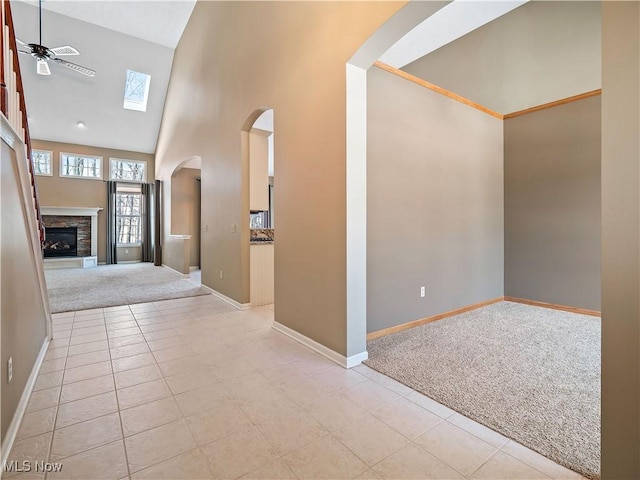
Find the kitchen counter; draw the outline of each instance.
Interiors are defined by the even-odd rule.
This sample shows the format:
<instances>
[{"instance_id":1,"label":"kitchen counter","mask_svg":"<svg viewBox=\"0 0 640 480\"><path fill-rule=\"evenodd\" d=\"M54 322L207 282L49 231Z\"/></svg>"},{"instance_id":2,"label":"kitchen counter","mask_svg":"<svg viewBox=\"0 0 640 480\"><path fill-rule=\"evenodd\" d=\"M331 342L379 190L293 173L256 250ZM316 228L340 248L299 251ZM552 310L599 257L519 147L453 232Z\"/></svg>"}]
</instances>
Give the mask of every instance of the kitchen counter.
<instances>
[{"instance_id":1,"label":"kitchen counter","mask_svg":"<svg viewBox=\"0 0 640 480\"><path fill-rule=\"evenodd\" d=\"M250 245L265 244L274 244L274 229L269 229L265 228L263 229L250 229Z\"/></svg>"}]
</instances>

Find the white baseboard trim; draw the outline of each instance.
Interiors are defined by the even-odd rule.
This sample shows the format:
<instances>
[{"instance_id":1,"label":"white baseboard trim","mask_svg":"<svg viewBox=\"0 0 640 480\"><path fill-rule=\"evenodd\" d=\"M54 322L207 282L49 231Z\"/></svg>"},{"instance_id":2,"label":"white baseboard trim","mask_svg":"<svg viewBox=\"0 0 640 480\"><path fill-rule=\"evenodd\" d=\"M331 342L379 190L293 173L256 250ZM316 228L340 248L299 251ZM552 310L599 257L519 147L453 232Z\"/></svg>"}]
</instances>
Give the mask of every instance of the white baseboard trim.
<instances>
[{"instance_id":1,"label":"white baseboard trim","mask_svg":"<svg viewBox=\"0 0 640 480\"><path fill-rule=\"evenodd\" d=\"M127 264L138 263L142 263L141 260L129 260L127 261L118 261L118 264Z\"/></svg>"},{"instance_id":2,"label":"white baseboard trim","mask_svg":"<svg viewBox=\"0 0 640 480\"><path fill-rule=\"evenodd\" d=\"M351 357L346 357L346 368L348 369L356 366L360 364L368 359L368 353L369 352L365 351L358 354L350 356Z\"/></svg>"},{"instance_id":3,"label":"white baseboard trim","mask_svg":"<svg viewBox=\"0 0 640 480\"><path fill-rule=\"evenodd\" d=\"M189 269L191 271L200 270L200 266L190 266Z\"/></svg>"},{"instance_id":4,"label":"white baseboard trim","mask_svg":"<svg viewBox=\"0 0 640 480\"><path fill-rule=\"evenodd\" d=\"M166 268L180 275L184 278L190 278L190 275L188 274L184 274L165 264L162 264L162 268Z\"/></svg>"},{"instance_id":5,"label":"white baseboard trim","mask_svg":"<svg viewBox=\"0 0 640 480\"><path fill-rule=\"evenodd\" d=\"M15 441L21 422L25 413L42 364L46 355L49 344L49 337L45 339L29 376L17 407L7 431L3 442L1 448L2 453L0 465L4 466L8 459L9 454Z\"/></svg>"},{"instance_id":6,"label":"white baseboard trim","mask_svg":"<svg viewBox=\"0 0 640 480\"><path fill-rule=\"evenodd\" d=\"M239 310L246 310L251 308L251 304L249 303L242 304L211 288L201 283L201 287L213 295L226 302L233 306Z\"/></svg>"},{"instance_id":7,"label":"white baseboard trim","mask_svg":"<svg viewBox=\"0 0 640 480\"><path fill-rule=\"evenodd\" d=\"M351 368L358 365L368 358L368 352L366 351L360 353L349 357L344 356L294 330L286 326L274 321L273 328L277 331L295 340L344 368Z\"/></svg>"}]
</instances>

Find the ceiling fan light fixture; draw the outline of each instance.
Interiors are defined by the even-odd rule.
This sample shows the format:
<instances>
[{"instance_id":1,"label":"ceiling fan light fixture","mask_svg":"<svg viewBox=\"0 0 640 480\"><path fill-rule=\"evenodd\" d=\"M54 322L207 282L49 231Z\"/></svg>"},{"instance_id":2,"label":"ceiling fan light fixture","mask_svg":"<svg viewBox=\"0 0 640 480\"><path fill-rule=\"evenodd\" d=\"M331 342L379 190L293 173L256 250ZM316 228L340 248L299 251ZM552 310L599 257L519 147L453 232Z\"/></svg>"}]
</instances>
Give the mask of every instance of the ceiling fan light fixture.
<instances>
[{"instance_id":1,"label":"ceiling fan light fixture","mask_svg":"<svg viewBox=\"0 0 640 480\"><path fill-rule=\"evenodd\" d=\"M37 74L42 75L51 75L51 72L48 64L45 60L41 59L37 59Z\"/></svg>"},{"instance_id":2,"label":"ceiling fan light fixture","mask_svg":"<svg viewBox=\"0 0 640 480\"><path fill-rule=\"evenodd\" d=\"M84 122L82 121L78 121L77 124L78 128L82 128L80 129L86 128L86 126Z\"/></svg>"},{"instance_id":3,"label":"ceiling fan light fixture","mask_svg":"<svg viewBox=\"0 0 640 480\"><path fill-rule=\"evenodd\" d=\"M18 53L29 54L37 59L37 74L42 75L51 75L51 73L47 60L51 60L65 67L87 76L91 77L95 77L95 71L77 64L58 58L60 56L79 55L79 53L75 48L68 45L52 48L42 45L42 0L38 0L39 8L38 7L39 17L38 25L39 27L39 43L26 43L16 38L16 42L21 45L24 49L18 50Z\"/></svg>"}]
</instances>

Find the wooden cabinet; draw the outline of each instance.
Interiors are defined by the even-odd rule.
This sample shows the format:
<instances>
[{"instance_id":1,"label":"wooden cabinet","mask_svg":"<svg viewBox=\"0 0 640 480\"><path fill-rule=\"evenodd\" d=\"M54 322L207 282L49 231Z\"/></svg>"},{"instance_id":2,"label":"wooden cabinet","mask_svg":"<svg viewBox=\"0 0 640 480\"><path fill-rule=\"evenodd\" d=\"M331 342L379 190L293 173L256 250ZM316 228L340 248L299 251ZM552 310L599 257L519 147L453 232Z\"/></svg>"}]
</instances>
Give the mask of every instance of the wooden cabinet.
<instances>
[{"instance_id":1,"label":"wooden cabinet","mask_svg":"<svg viewBox=\"0 0 640 480\"><path fill-rule=\"evenodd\" d=\"M268 137L272 133L265 131L256 129L252 129L250 133L249 152L250 158L249 169L250 183L249 187L250 191L250 210L260 210L265 211L269 210L269 189L268 166Z\"/></svg>"}]
</instances>

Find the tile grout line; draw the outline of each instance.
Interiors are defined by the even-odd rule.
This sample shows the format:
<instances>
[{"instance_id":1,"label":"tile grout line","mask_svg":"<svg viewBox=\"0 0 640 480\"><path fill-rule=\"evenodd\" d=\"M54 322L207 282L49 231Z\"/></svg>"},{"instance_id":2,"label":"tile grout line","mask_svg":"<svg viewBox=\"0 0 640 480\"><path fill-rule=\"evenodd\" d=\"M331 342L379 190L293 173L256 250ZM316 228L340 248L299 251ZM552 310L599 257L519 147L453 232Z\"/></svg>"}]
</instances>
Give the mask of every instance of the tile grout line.
<instances>
[{"instance_id":1,"label":"tile grout line","mask_svg":"<svg viewBox=\"0 0 640 480\"><path fill-rule=\"evenodd\" d=\"M73 336L74 329L79 328L75 324L76 321L75 318L77 312L74 312L74 319L70 322L71 326L70 330L65 330L65 332L69 332L70 337L63 337L66 341L66 346L61 348L66 348L66 353L64 357L60 357L50 360L59 360L60 358L64 358L64 366L61 370L56 370L46 373L54 373L61 372L61 383L57 385L47 388L59 388L57 403L53 406L56 410L56 412L53 426L53 430L50 431L51 435L51 438L47 446L47 458L50 459L53 440L57 428L58 417L60 406L64 404L61 403L62 390L65 385L64 380L66 376L68 368L69 350L72 346L70 343ZM95 448L99 448L105 445L99 445L91 449L86 450L82 452L78 452L63 458L67 458L87 451L93 450ZM76 382L72 382L66 385L69 385L94 378L98 378L96 376L91 378L82 380L77 380ZM106 321L103 311L102 320L102 325L104 325L106 331ZM81 400L99 395L101 394L97 394L95 395L90 395L77 400ZM97 351L103 351L101 350L97 350L93 352L85 352L77 355L81 355L90 353L94 353ZM73 368L77 368L92 365L93 363L78 366ZM111 372L112 378L114 374L113 368L111 368ZM67 426L75 425L82 422L71 424ZM118 392L117 391L114 384L114 392ZM108 347L110 359L111 357L110 350ZM44 409L33 410L35 411L39 411ZM108 332L107 334L107 344L108 342ZM45 435L50 432L44 432ZM90 315L95 315L95 312ZM101 416L94 418L99 418L103 416ZM122 424L121 426L121 433L122 431ZM88 328L86 327L79 327L82 328ZM96 322L97 320L91 320ZM56 338L52 338L53 341ZM89 341L84 343L90 343ZM47 409L52 407L46 407ZM117 411L120 411L119 407ZM67 403L72 403L70 402L64 402ZM81 321L86 321L85 319ZM81 345L80 343L76 345ZM100 363L99 361L95 363ZM105 415L110 415L109 413ZM27 438L32 438L31 436ZM106 445L112 442L105 444ZM67 325L67 323L64 324ZM52 336L55 337L55 335Z\"/></svg>"},{"instance_id":2,"label":"tile grout line","mask_svg":"<svg viewBox=\"0 0 640 480\"><path fill-rule=\"evenodd\" d=\"M498 448L476 469L468 476L465 478L470 478L476 473L483 467L493 458L500 452L501 452L501 448Z\"/></svg>"},{"instance_id":3,"label":"tile grout line","mask_svg":"<svg viewBox=\"0 0 640 480\"><path fill-rule=\"evenodd\" d=\"M62 382L60 386L60 393L57 405L56 412L56 417L53 430L54 434L57 429L58 416L61 405L64 405L68 403L72 403L72 401L62 403L61 400L62 394L62 390L65 386L64 379L66 375L67 371L67 363L69 355L65 359L65 367L63 373ZM63 457L59 460L62 460L78 454L98 448L104 445L100 445L95 447ZM64 427L60 427L60 429L68 427L82 423L89 420L85 420L71 424ZM96 394L76 400L74 401L82 400L96 396L101 395L102 394ZM84 380L80 380L75 382L71 382L65 385L71 385L79 382ZM95 418L99 418L111 414L106 414L90 419L91 421ZM97 377L93 377L85 380L91 380L93 378L99 378ZM73 330L76 327L72 328L72 337L73 335ZM75 316L73 324L75 326ZM53 442L53 435L52 437L52 444ZM70 367L73 368L79 368L77 367ZM103 320L104 323L104 317Z\"/></svg>"},{"instance_id":4,"label":"tile grout line","mask_svg":"<svg viewBox=\"0 0 640 480\"><path fill-rule=\"evenodd\" d=\"M68 357L68 351L71 345L67 345L67 354L65 357L64 367L62 371L63 372L60 384L60 389L56 406L56 415L54 421L48 459L46 460L51 461L52 449L53 444L56 433L56 429L61 401L62 394L62 390L64 385L64 379L66 374ZM72 323L71 334L69 338L69 343L71 337L73 334L73 330L75 323L75 318L76 314L74 311L74 318Z\"/></svg>"},{"instance_id":5,"label":"tile grout line","mask_svg":"<svg viewBox=\"0 0 640 480\"><path fill-rule=\"evenodd\" d=\"M58 394L58 400L56 406L55 405L56 412L51 433L51 438L48 445L47 452L46 461L51 462L52 449L55 436L56 427L58 416L63 385L65 372L66 372L66 365L68 357L68 350L69 346L67 346L67 355L65 356L63 372L60 385L60 390ZM75 321L75 311L73 319L71 324L72 326L71 331L73 331L73 325ZM44 479L46 480L48 473L45 473ZM52 332L52 336L54 335Z\"/></svg>"},{"instance_id":6,"label":"tile grout line","mask_svg":"<svg viewBox=\"0 0 640 480\"><path fill-rule=\"evenodd\" d=\"M115 373L113 369L113 358L111 352L112 349L109 340L110 338L107 329L107 341L111 366L111 375L113 376L114 388L116 395L118 407L118 411L120 420L120 425L122 438L124 444L124 428L123 428L121 412L123 411L120 407L120 405L117 386L115 384ZM365 410L369 415L383 423L393 430L398 432L404 438L409 442L403 446L398 449L404 448L404 446L411 444L415 445L418 448L427 452L431 455L433 454L420 445L416 443L413 439L403 434L387 423L382 419L377 416L374 412L385 406L381 406L372 411L365 409ZM259 334L258 336L252 336L243 342L239 343L235 341L231 343L226 344L225 348L228 348L232 352L237 352L240 347L244 345L254 345L263 340L259 338ZM444 420L449 424L463 431L467 434L472 436L486 443L483 439L478 437L473 433L466 430L456 425L450 421L452 417L451 415L445 419L439 416L440 415L434 414L440 417L440 421L423 432L419 435L422 435L438 425L441 425ZM251 418L237 401L236 395L231 395L234 405L236 405L250 421L254 428L256 428L260 435L260 437L266 441L275 450L273 446L264 436L264 435L257 425ZM358 372L361 375L368 380L369 380L383 388L391 391L398 395L398 399L406 398L411 392L402 394L402 393L388 387L382 383L377 381L377 379L372 378L362 373ZM157 368L161 367L154 353L150 348L149 341L140 327L140 324L138 324L134 313L134 319L139 328L142 333L142 337L150 352L153 359L153 364L151 364ZM303 375L300 379L306 379L316 377L328 373L325 369L320 370L309 373L309 370L304 369L300 371ZM314 398L313 402L334 394L343 394L344 390L346 390L351 387L358 384L353 385L345 386L341 386L338 388L333 390L329 390L326 395L319 398ZM348 447L344 445L340 439L336 437L336 435L321 424L320 425L323 429L328 432L330 436L339 442L349 451L358 458L361 458ZM277 383L272 385L268 378L265 377L268 383L269 388L275 391L281 391L281 388L285 385L292 383L292 382ZM500 451L510 442L506 441L501 447L495 447L489 443L495 450L489 457L478 469L482 468L483 465L497 454ZM281 364L275 365L270 368L276 368L288 365L293 365L302 361L297 356L295 360L290 360ZM175 330L175 337L180 338L188 344L189 335L184 335L181 330ZM177 404L176 396L185 393L189 392L195 389L189 389L184 392L180 392L180 394L174 394L172 389L169 387L169 396L164 398L172 398ZM174 455L164 459L163 460L141 470L142 471L164 462L172 459L182 454ZM189 316L191 319L195 319L199 324L205 328L207 328L208 324L202 321L200 321L198 317L194 317L194 313L190 313ZM63 382L66 375L67 367L67 363L70 356L68 354L68 349L67 351L67 356L65 356L65 367L63 371ZM57 417L60 405L61 395L63 383L60 387L61 388L56 412L56 426L58 419ZM167 378L170 378L172 376L167 376L164 371L160 368L161 375L161 379L163 379L165 384L167 384ZM256 374L262 374L262 370L256 370L255 372L241 375L237 377L234 377L234 379L249 375ZM293 402L300 406L306 414L316 422L319 423L314 417L303 408L298 402ZM407 399L416 405L417 407L429 412L429 413L433 413L428 409L416 403L409 399ZM234 337L238 336L241 337L245 332L244 330L240 332L230 332ZM523 464L540 471L528 463L513 457L515 460ZM286 455L281 455L276 449L276 457L273 459L277 458L281 459L285 456L292 452L288 452ZM366 466L367 466L367 470L370 470L376 465L381 462L378 462L372 466L370 466L362 459L361 459ZM192 350L192 354L187 357L196 357L199 355L196 350ZM238 432L234 432L210 443L214 443ZM279 351L266 342L267 348L273 349L276 353ZM182 419L186 418L178 404L179 413L181 413ZM136 434L145 432L149 430L157 427L157 425L146 430L141 431L136 433ZM202 447L199 446L192 450L199 450L202 455ZM285 461L284 464L290 472L292 470ZM169 360L167 361L179 360L186 357L177 357L179 358ZM174 348L172 347L167 347L156 350L159 351L165 350L168 348ZM448 462L442 462L451 468L456 469L447 463ZM130 475L130 469L128 463L128 456L127 459L127 467ZM218 382L223 389L224 387L223 382ZM126 449L126 443L125 445L125 455L129 455ZM397 450L388 455L387 457L394 454ZM388 405L392 402L385 402L385 405ZM203 386L201 383L196 390ZM295 358L288 355L285 356L289 358ZM122 337L113 337L116 338L126 338L126 336ZM434 455L434 457L441 461L439 458ZM193 432L189 429L189 430L193 436ZM504 452L507 455L511 457L508 453ZM260 328L256 328L255 330L260 330ZM84 397L89 398L95 395L91 395L90 397ZM106 317L105 319L105 327L106 325ZM189 327L185 324L185 328ZM544 472L539 472L545 475ZM138 368L144 368L142 367L135 367ZM73 325L72 327L72 333L73 331ZM86 328L85 326L80 328ZM142 382L143 384L148 382ZM139 383L134 385L140 385ZM151 403L150 401L145 403ZM135 408L134 406L129 408ZM53 434L52 436L52 442L53 440ZM99 446L93 448L99 448ZM259 467L253 470L257 470ZM474 473L478 471L476 469ZM181 375L181 373L176 375ZM358 420L357 418L354 422ZM113 330L117 331L118 329ZM167 423L160 425L161 426ZM128 370L124 370L125 372ZM293 472L295 476L295 472Z\"/></svg>"},{"instance_id":7,"label":"tile grout line","mask_svg":"<svg viewBox=\"0 0 640 480\"><path fill-rule=\"evenodd\" d=\"M107 332L107 343L110 361L114 391L116 399L116 406L117 404L120 431L122 438L122 442L127 472L127 476L131 479L131 473L127 447L124 433L124 429L121 412L119 395L118 394L118 390L115 379L115 373L113 370L113 359L111 354L111 350L109 341L110 339ZM105 320L105 329L106 327L106 318Z\"/></svg>"},{"instance_id":8,"label":"tile grout line","mask_svg":"<svg viewBox=\"0 0 640 480\"><path fill-rule=\"evenodd\" d=\"M147 466L135 473L139 473L156 466L162 463L178 457L179 456L197 449L204 458L204 455L201 450L201 446L197 445L197 438L190 427L188 422L186 420L187 417L185 416L176 399L175 395L166 381L166 377L164 371L160 367L160 365L148 344L148 341L144 333L142 333L145 343L151 354L154 359L155 365L158 369L162 375L162 379L169 390L170 396L164 398L171 398L175 403L178 408L181 418L177 421L184 420L187 428L190 433L196 442L197 447L193 449L186 452L182 452L164 459L157 463ZM161 425L156 425L136 433L136 435L158 428L162 426L168 425L175 422L175 420L171 422L164 423ZM205 460L207 464L207 468L210 474L212 473L208 462L205 456ZM135 319L138 328L140 328L137 319ZM176 330L176 335L180 336L177 331ZM211 474L211 478L214 477ZM145 383L150 383L148 382L142 382ZM140 329L141 333L143 331Z\"/></svg>"}]
</instances>

